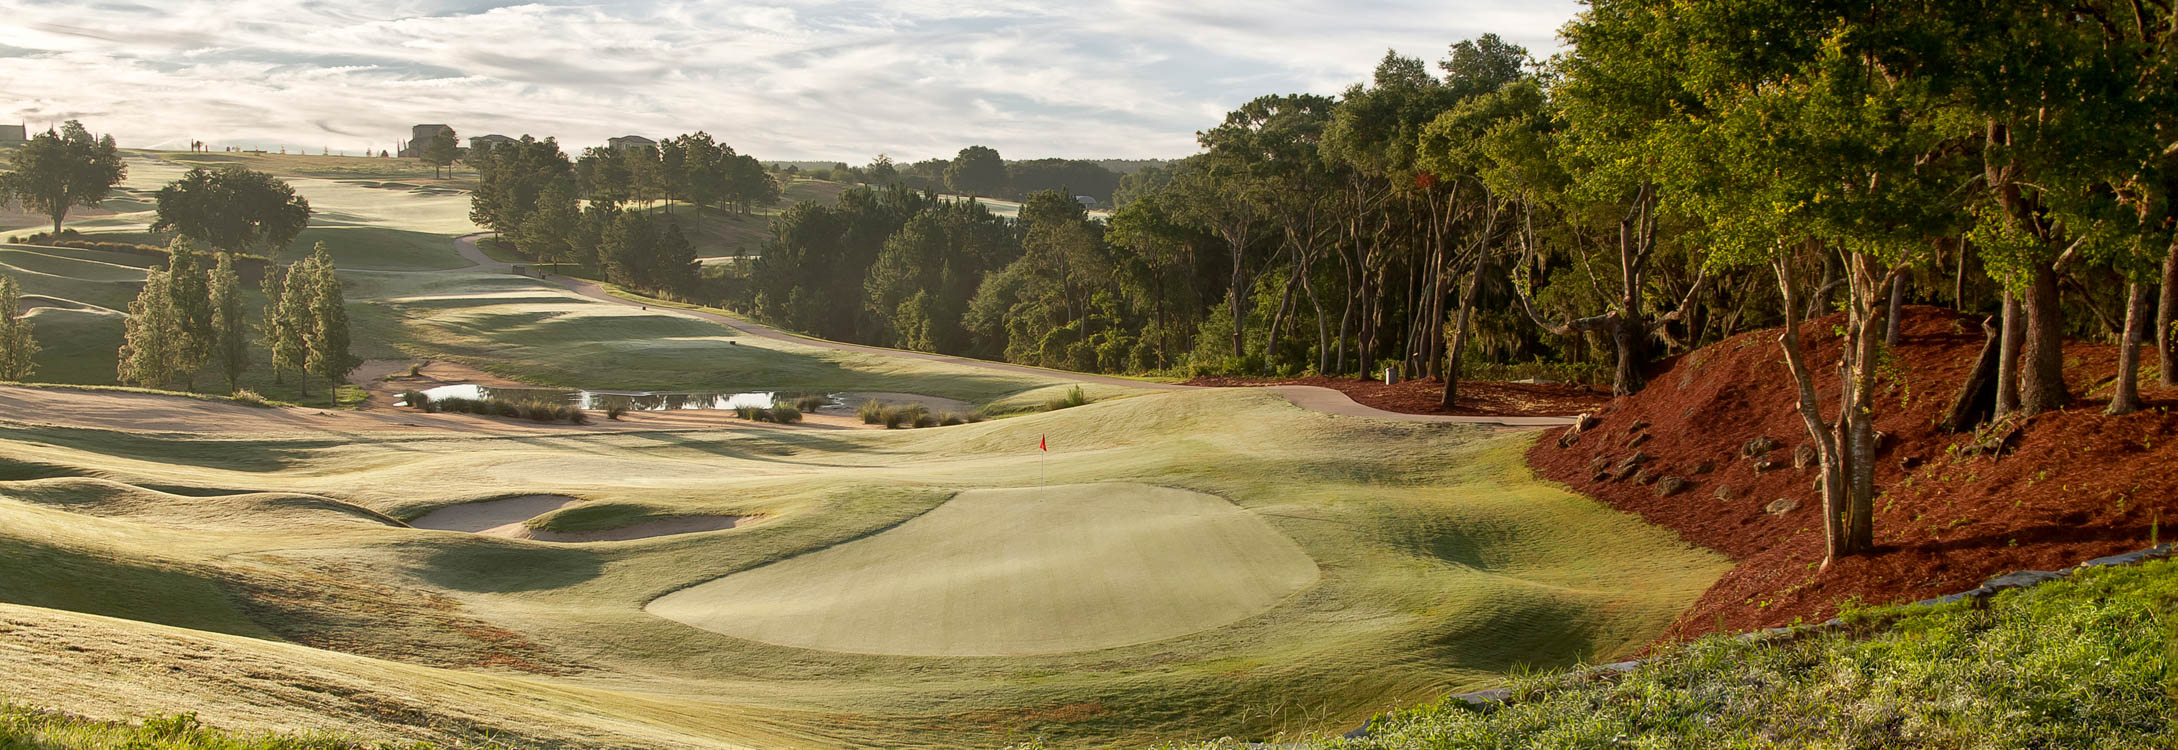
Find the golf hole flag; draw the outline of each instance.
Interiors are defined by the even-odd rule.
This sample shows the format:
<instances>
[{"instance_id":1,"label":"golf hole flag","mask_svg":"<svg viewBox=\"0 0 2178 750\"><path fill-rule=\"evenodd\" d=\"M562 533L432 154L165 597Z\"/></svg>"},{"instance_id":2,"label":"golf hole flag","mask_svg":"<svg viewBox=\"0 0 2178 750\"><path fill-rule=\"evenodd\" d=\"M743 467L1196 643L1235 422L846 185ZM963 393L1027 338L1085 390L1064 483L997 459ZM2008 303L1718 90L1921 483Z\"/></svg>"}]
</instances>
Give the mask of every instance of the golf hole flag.
<instances>
[{"instance_id":1,"label":"golf hole flag","mask_svg":"<svg viewBox=\"0 0 2178 750\"><path fill-rule=\"evenodd\" d=\"M1039 435L1039 447L1040 451L1048 452L1048 446L1046 437L1043 435Z\"/></svg>"}]
</instances>

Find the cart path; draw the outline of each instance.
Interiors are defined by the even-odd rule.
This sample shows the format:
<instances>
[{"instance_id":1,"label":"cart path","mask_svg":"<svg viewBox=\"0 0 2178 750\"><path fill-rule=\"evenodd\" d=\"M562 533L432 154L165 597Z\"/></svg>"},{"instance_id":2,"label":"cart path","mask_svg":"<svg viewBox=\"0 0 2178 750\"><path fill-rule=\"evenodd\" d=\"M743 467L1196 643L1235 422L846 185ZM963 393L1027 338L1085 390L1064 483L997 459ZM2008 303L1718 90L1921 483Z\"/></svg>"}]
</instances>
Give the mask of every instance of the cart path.
<instances>
[{"instance_id":1,"label":"cart path","mask_svg":"<svg viewBox=\"0 0 2178 750\"><path fill-rule=\"evenodd\" d=\"M1157 390L1192 390L1204 387L1164 383L1043 368L950 355L902 350L832 341L792 333L738 317L699 310L659 306L656 311L713 322L743 334L841 351L902 357L1012 373L1040 376L1077 382ZM1361 404L1339 390L1315 386L1284 385L1259 387L1279 393L1300 408L1336 415L1413 422L1461 423L1534 428L1573 424L1573 416L1518 417L1508 416L1422 415L1388 411ZM455 238L453 247L476 267L457 270L508 273L515 272L514 264L492 260L477 247L477 240L491 233L478 233ZM641 303L614 296L595 282L563 276L551 276L544 279L585 297L607 303L650 309Z\"/></svg>"}]
</instances>

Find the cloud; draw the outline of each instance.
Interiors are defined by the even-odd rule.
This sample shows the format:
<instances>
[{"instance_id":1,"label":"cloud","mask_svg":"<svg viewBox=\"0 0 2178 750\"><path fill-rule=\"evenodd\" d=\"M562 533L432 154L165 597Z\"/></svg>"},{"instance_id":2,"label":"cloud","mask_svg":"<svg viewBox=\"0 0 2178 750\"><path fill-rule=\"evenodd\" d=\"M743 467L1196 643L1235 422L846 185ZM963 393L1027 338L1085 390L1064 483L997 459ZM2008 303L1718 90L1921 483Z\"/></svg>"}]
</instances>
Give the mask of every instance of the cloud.
<instances>
[{"instance_id":1,"label":"cloud","mask_svg":"<svg viewBox=\"0 0 2178 750\"><path fill-rule=\"evenodd\" d=\"M974 142L1014 157L1173 157L1194 151L1193 134L1257 94L1309 91L1330 94L1366 77L1387 48L1434 60L1454 41L1493 31L1542 55L1555 50L1554 31L1577 10L1576 0L1492 4L1477 0L1390 0L1367 5L1297 0L1112 0L1106 3L1029 0L979 7L953 0L776 0L753 2L496 3L477 0L397 0L369 3L261 0L244 7L208 0L94 4L0 0L0 118L39 125L71 115L131 146L170 146L198 138L214 144L348 151L388 149L417 122L447 122L463 134L554 135L572 151L626 133L663 136L700 129L760 158L864 160L881 151L906 160L947 155Z\"/></svg>"}]
</instances>

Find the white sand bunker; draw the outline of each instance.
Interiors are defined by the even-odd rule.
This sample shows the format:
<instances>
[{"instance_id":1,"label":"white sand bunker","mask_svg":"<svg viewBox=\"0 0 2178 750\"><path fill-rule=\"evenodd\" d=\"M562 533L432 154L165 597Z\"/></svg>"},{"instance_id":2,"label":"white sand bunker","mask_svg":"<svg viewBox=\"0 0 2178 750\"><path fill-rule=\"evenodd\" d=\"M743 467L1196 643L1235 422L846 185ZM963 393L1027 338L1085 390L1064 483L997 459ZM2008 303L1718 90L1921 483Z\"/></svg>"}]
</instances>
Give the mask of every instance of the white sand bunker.
<instances>
[{"instance_id":1,"label":"white sand bunker","mask_svg":"<svg viewBox=\"0 0 2178 750\"><path fill-rule=\"evenodd\" d=\"M555 542L588 542L621 541L735 528L761 521L764 516L736 516L714 515L681 516L649 520L614 529L579 532L560 532L531 529L525 524L531 519L579 503L579 499L558 495L528 495L485 501L459 504L433 510L408 523L415 528L468 532L488 536Z\"/></svg>"},{"instance_id":2,"label":"white sand bunker","mask_svg":"<svg viewBox=\"0 0 2178 750\"><path fill-rule=\"evenodd\" d=\"M645 607L653 614L722 634L781 645L854 653L938 656L993 656L1062 653L1145 643L1218 627L1258 614L1319 579L1318 569L1298 545L1252 513L1214 496L1128 482L1043 488L969 491L891 530L673 592Z\"/></svg>"}]
</instances>

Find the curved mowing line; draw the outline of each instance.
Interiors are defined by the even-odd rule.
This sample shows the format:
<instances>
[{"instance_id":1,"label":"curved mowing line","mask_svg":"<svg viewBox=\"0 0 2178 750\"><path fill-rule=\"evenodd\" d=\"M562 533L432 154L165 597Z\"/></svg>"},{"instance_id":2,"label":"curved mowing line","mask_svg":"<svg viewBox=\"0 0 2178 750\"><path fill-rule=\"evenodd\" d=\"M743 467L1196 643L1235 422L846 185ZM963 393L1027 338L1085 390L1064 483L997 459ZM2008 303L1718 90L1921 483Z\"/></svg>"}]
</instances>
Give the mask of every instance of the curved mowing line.
<instances>
[{"instance_id":1,"label":"curved mowing line","mask_svg":"<svg viewBox=\"0 0 2178 750\"><path fill-rule=\"evenodd\" d=\"M722 634L779 645L840 652L914 656L1009 656L1076 652L1163 640L1222 626L1263 612L1321 578L1316 565L1297 545L1257 516L1216 496L1129 482L1037 488L968 491L889 530L678 590L645 605L652 614Z\"/></svg>"}]
</instances>

